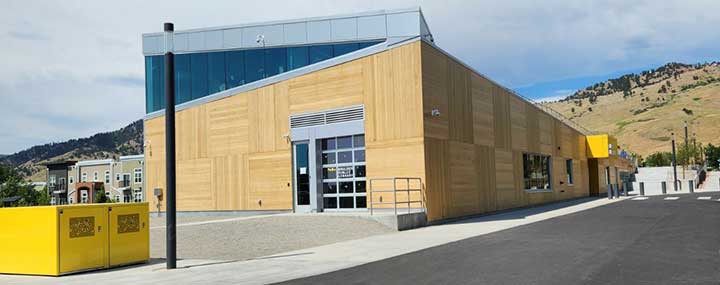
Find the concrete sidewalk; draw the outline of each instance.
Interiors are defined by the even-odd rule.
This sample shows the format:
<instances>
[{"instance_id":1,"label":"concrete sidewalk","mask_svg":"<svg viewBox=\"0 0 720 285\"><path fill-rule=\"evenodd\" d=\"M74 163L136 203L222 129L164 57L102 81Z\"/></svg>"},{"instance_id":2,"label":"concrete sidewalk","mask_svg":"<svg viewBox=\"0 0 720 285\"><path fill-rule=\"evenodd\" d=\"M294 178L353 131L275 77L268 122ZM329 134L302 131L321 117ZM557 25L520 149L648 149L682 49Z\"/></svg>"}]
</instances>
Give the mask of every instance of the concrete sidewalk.
<instances>
[{"instance_id":1,"label":"concrete sidewalk","mask_svg":"<svg viewBox=\"0 0 720 285\"><path fill-rule=\"evenodd\" d=\"M162 260L154 260L155 263L131 267L59 277L16 276L8 275L0 276L0 283L5 284L165 284L265 284L321 274L384 259L468 238L486 234L582 211L623 200L613 199L584 198L582 199L458 221L453 223L433 226L418 229L373 236L362 239L342 242L242 261L236 260L221 261L213 260L179 260L178 265L179 269L169 271L164 269L165 265Z\"/></svg>"}]
</instances>

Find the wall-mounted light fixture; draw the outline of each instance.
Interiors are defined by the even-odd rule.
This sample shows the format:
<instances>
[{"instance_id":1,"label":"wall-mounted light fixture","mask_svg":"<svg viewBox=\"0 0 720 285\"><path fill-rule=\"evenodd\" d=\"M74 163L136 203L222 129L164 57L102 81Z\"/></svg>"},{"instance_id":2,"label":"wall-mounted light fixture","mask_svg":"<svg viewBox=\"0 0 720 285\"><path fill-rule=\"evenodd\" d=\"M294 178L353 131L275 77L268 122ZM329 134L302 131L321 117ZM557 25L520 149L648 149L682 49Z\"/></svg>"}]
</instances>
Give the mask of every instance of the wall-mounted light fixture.
<instances>
[{"instance_id":1,"label":"wall-mounted light fixture","mask_svg":"<svg viewBox=\"0 0 720 285\"><path fill-rule=\"evenodd\" d=\"M439 109L432 109L431 112L431 116L436 117L441 115L439 114L441 114Z\"/></svg>"}]
</instances>

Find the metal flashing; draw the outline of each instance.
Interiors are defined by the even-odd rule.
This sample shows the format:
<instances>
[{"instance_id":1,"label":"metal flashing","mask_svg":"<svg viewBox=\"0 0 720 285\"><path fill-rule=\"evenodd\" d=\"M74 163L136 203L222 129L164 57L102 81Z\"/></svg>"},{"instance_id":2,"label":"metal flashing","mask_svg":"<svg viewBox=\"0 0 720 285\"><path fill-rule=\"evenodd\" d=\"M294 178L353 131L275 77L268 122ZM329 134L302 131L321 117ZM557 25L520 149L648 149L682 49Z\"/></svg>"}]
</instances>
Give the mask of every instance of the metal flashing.
<instances>
[{"instance_id":1,"label":"metal flashing","mask_svg":"<svg viewBox=\"0 0 720 285\"><path fill-rule=\"evenodd\" d=\"M306 45L351 42L384 39L391 37L421 36L432 39L420 9L416 7L410 9L384 10L341 15L235 25L183 30L175 31L174 35L176 43L174 53L189 53L289 46L296 45ZM141 35L142 43L142 53L146 56L163 54L163 33L146 33ZM262 35L262 41L257 39Z\"/></svg>"}]
</instances>

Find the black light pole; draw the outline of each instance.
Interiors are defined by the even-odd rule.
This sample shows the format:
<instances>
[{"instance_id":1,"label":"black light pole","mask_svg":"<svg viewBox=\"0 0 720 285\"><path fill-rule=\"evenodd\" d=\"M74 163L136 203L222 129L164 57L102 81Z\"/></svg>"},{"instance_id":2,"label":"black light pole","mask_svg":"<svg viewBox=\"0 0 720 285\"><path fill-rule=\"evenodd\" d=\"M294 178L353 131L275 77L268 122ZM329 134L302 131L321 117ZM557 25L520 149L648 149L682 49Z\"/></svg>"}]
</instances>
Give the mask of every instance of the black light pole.
<instances>
[{"instance_id":1,"label":"black light pole","mask_svg":"<svg viewBox=\"0 0 720 285\"><path fill-rule=\"evenodd\" d=\"M694 132L692 137L693 145L693 165L697 165L698 164L697 159L698 154L697 153L698 151L696 137L696 133Z\"/></svg>"},{"instance_id":2,"label":"black light pole","mask_svg":"<svg viewBox=\"0 0 720 285\"><path fill-rule=\"evenodd\" d=\"M675 137L674 133L671 133L672 139L672 162L674 178L673 185L674 187L674 191L678 191L677 186L677 167L676 154L675 141Z\"/></svg>"},{"instance_id":3,"label":"black light pole","mask_svg":"<svg viewBox=\"0 0 720 285\"><path fill-rule=\"evenodd\" d=\"M684 147L685 153L685 158L683 162L683 179L685 179L685 171L687 164L689 161L689 153L688 134L688 128L687 121L684 121L684 125L685 143Z\"/></svg>"},{"instance_id":4,"label":"black light pole","mask_svg":"<svg viewBox=\"0 0 720 285\"><path fill-rule=\"evenodd\" d=\"M175 133L175 78L173 44L173 39L174 25L171 23L164 23L165 43L165 52L164 56L165 70L165 119L166 141L166 246L166 269L176 269L176 195L175 188L176 184Z\"/></svg>"}]
</instances>

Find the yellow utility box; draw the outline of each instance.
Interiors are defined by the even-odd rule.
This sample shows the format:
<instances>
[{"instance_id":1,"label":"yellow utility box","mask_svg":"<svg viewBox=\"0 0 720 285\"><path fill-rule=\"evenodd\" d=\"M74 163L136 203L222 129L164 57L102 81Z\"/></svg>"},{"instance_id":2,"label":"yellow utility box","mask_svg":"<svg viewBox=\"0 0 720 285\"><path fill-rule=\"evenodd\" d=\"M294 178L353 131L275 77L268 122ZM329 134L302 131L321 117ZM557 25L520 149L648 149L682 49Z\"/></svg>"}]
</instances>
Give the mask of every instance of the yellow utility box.
<instances>
[{"instance_id":1,"label":"yellow utility box","mask_svg":"<svg viewBox=\"0 0 720 285\"><path fill-rule=\"evenodd\" d=\"M149 228L147 203L114 203L112 204L92 204L7 208L0 208L0 273L46 275L54 276L81 271L106 268L122 265L149 261Z\"/></svg>"}]
</instances>

